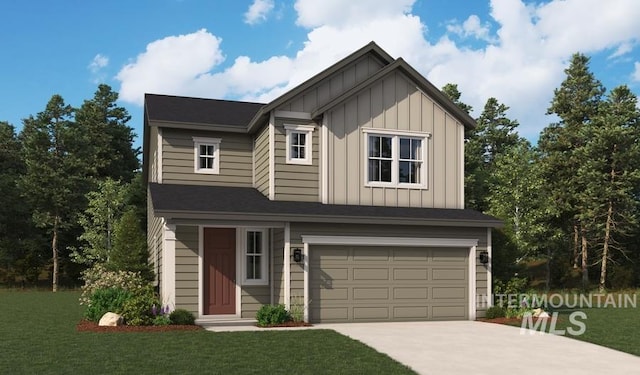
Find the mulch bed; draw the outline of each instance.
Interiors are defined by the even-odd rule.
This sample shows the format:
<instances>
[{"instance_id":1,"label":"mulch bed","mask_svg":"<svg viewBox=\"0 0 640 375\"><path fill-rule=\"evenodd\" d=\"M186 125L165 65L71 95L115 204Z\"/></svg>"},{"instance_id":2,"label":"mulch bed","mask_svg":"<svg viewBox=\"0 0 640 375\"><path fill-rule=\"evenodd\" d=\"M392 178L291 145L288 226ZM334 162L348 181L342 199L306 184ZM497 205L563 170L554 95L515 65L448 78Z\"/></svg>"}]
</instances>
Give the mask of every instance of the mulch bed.
<instances>
[{"instance_id":1,"label":"mulch bed","mask_svg":"<svg viewBox=\"0 0 640 375\"><path fill-rule=\"evenodd\" d=\"M289 322L281 323L283 324L264 326L265 327L256 325L257 327L262 328L268 328L289 327L310 327L314 326L311 323L301 322L287 321Z\"/></svg>"},{"instance_id":2,"label":"mulch bed","mask_svg":"<svg viewBox=\"0 0 640 375\"><path fill-rule=\"evenodd\" d=\"M97 323L85 320L81 320L77 325L76 328L78 332L155 332L182 331L196 331L203 330L202 327L195 325L176 325L154 326L127 326L127 325L111 327L105 326L98 326Z\"/></svg>"}]
</instances>

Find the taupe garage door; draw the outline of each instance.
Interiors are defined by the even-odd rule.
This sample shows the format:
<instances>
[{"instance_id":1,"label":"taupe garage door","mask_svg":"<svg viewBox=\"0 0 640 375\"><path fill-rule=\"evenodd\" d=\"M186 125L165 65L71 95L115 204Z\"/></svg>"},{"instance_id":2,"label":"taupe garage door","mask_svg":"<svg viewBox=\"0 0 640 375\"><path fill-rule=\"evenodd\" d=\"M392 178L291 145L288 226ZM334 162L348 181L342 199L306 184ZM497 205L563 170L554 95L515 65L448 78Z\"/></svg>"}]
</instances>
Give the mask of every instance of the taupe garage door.
<instances>
[{"instance_id":1,"label":"taupe garage door","mask_svg":"<svg viewBox=\"0 0 640 375\"><path fill-rule=\"evenodd\" d=\"M310 250L310 322L400 321L423 320L464 320L468 318L468 249L460 248L425 248L403 247L325 246L311 245Z\"/></svg>"}]
</instances>

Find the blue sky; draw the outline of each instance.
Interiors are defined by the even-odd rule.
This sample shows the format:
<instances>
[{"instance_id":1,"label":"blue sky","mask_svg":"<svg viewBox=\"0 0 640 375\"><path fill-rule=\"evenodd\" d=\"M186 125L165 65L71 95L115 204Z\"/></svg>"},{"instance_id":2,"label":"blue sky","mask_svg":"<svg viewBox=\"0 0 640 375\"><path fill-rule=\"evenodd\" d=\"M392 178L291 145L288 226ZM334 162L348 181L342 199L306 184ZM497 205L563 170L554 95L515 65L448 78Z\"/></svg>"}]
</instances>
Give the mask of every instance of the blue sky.
<instances>
[{"instance_id":1,"label":"blue sky","mask_svg":"<svg viewBox=\"0 0 640 375\"><path fill-rule=\"evenodd\" d=\"M540 130L554 119L544 115L555 88L564 79L563 70L572 53L580 51L592 57L592 70L608 89L627 83L636 94L640 94L640 6L636 0L575 0L532 2L517 0L470 1L466 0L307 0L286 1L268 0L226 1L184 0L91 1L81 0L22 0L4 2L0 7L3 21L0 25L0 118L20 128L22 119L42 111L52 94L61 94L67 103L75 106L92 97L99 83L107 83L122 95L119 105L125 106L133 117L129 124L142 135L142 98L144 92L267 102L373 39L394 57L403 57L438 87L450 82L457 83L463 94L462 100L474 106L476 117L490 95L511 107L510 116L521 123L520 133L535 141Z\"/></svg>"}]
</instances>

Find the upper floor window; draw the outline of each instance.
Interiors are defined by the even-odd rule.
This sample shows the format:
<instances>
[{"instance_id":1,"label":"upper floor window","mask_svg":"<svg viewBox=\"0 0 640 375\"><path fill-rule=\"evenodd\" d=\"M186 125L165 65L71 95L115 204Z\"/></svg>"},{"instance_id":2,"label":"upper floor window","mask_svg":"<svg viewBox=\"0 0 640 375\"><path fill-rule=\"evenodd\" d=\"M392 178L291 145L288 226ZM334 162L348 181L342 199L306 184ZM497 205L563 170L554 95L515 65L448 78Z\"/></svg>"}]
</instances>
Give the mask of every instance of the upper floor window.
<instances>
[{"instance_id":1,"label":"upper floor window","mask_svg":"<svg viewBox=\"0 0 640 375\"><path fill-rule=\"evenodd\" d=\"M195 172L198 173L219 174L219 162L220 160L219 151L221 139L217 138L207 138L193 137L194 144L195 158Z\"/></svg>"},{"instance_id":2,"label":"upper floor window","mask_svg":"<svg viewBox=\"0 0 640 375\"><path fill-rule=\"evenodd\" d=\"M244 284L266 284L268 281L268 239L267 230L246 230L246 237L244 246L245 250L244 252L245 260Z\"/></svg>"},{"instance_id":3,"label":"upper floor window","mask_svg":"<svg viewBox=\"0 0 640 375\"><path fill-rule=\"evenodd\" d=\"M379 131L372 129L365 129L366 149L366 172L365 180L367 185L374 186L411 186L422 187L426 186L425 150L427 134L409 133L395 133L391 131Z\"/></svg>"},{"instance_id":4,"label":"upper floor window","mask_svg":"<svg viewBox=\"0 0 640 375\"><path fill-rule=\"evenodd\" d=\"M312 134L315 128L313 125L289 125L285 124L284 126L286 131L286 162L289 164L301 164L312 165Z\"/></svg>"}]
</instances>

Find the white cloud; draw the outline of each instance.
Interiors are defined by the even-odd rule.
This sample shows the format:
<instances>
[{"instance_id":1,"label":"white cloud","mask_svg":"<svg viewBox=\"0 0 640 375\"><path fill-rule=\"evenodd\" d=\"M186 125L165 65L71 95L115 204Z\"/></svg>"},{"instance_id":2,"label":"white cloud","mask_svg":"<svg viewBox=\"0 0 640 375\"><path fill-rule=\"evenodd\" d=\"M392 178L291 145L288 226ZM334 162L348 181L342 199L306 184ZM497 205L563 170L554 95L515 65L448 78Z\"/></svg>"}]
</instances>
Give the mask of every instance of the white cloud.
<instances>
[{"instance_id":1,"label":"white cloud","mask_svg":"<svg viewBox=\"0 0 640 375\"><path fill-rule=\"evenodd\" d=\"M512 108L508 115L521 122L520 133L533 139L550 120L544 115L555 89L562 80L567 62L572 53L579 51L587 54L608 51L621 56L632 51L640 40L640 9L633 0L555 0L544 3L525 3L520 0L491 0L490 18L485 23L477 16L471 15L460 25L451 24L448 32L490 42L478 47L461 46L446 35L425 37L428 26L411 11L415 0L354 0L347 2L340 0L296 0L294 7L297 12L297 24L308 29L307 38L301 49L289 56L274 56L261 61L253 61L249 56L237 56L231 65L222 70L218 67L223 58L219 39L204 29L192 34L170 37L150 43L145 51L121 70L117 77L122 83L120 93L123 100L141 104L144 92L199 96L213 98L239 98L244 100L269 101L372 40L395 57L403 57L438 87L450 82L459 84L463 100L475 108L474 116L479 115L487 99L492 96ZM634 79L640 82L640 61L635 66Z\"/></svg>"},{"instance_id":2,"label":"white cloud","mask_svg":"<svg viewBox=\"0 0 640 375\"><path fill-rule=\"evenodd\" d=\"M634 65L634 70L632 74L632 80L636 82L640 82L640 62L635 62Z\"/></svg>"},{"instance_id":3,"label":"white cloud","mask_svg":"<svg viewBox=\"0 0 640 375\"><path fill-rule=\"evenodd\" d=\"M490 28L489 23L481 24L480 19L477 15L471 15L461 24L454 22L450 23L447 27L447 31L458 35L462 37L473 37L477 39L482 40L489 42L493 42L493 38L490 37Z\"/></svg>"},{"instance_id":4,"label":"white cloud","mask_svg":"<svg viewBox=\"0 0 640 375\"><path fill-rule=\"evenodd\" d=\"M115 78L121 82L120 99L142 105L144 98L144 93L160 93L189 94L194 83L202 74L206 74L214 67L223 61L224 57L220 48L221 39L209 33L204 28L191 34L167 37L153 42L147 45L146 51L138 55L134 60L123 67ZM216 94L224 95L224 91Z\"/></svg>"},{"instance_id":5,"label":"white cloud","mask_svg":"<svg viewBox=\"0 0 640 375\"><path fill-rule=\"evenodd\" d=\"M608 59L613 59L624 56L632 51L634 47L633 43L629 42L625 42L625 43L620 44L613 53L609 56L608 55Z\"/></svg>"},{"instance_id":6,"label":"white cloud","mask_svg":"<svg viewBox=\"0 0 640 375\"><path fill-rule=\"evenodd\" d=\"M274 8L274 0L254 0L247 11L244 15L245 23L252 25L262 22L266 20L269 14Z\"/></svg>"},{"instance_id":7,"label":"white cloud","mask_svg":"<svg viewBox=\"0 0 640 375\"><path fill-rule=\"evenodd\" d=\"M101 54L97 54L92 60L88 66L88 69L93 73L98 73L99 71L107 66L109 62L109 58Z\"/></svg>"},{"instance_id":8,"label":"white cloud","mask_svg":"<svg viewBox=\"0 0 640 375\"><path fill-rule=\"evenodd\" d=\"M296 0L294 7L298 14L297 24L308 28L312 28L322 26L346 26L350 24L359 24L375 22L381 19L385 19L390 16L401 15L409 12L416 0L352 0L348 1L340 0Z\"/></svg>"},{"instance_id":9,"label":"white cloud","mask_svg":"<svg viewBox=\"0 0 640 375\"><path fill-rule=\"evenodd\" d=\"M87 66L88 69L91 73L91 83L98 84L102 82L106 79L106 75L102 70L107 67L109 63L109 58L101 54L97 54Z\"/></svg>"}]
</instances>

